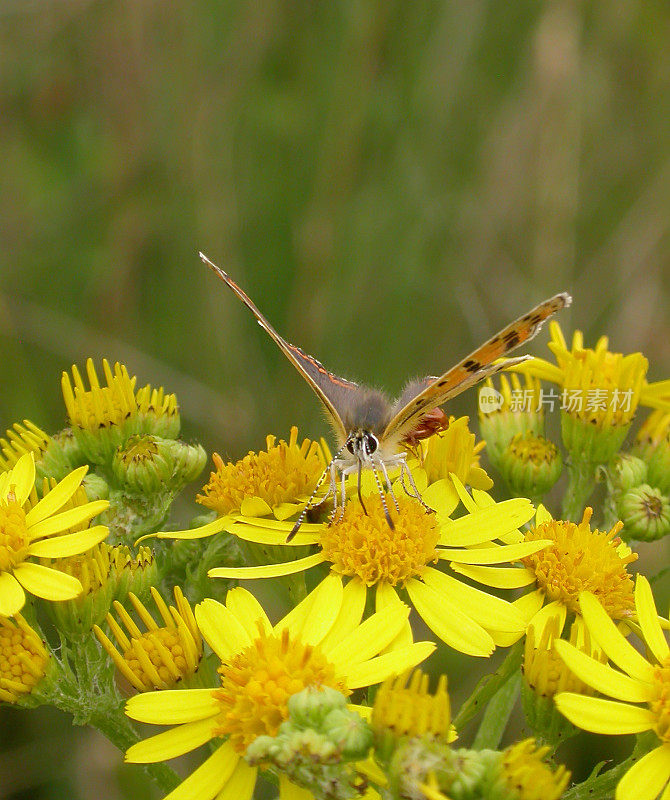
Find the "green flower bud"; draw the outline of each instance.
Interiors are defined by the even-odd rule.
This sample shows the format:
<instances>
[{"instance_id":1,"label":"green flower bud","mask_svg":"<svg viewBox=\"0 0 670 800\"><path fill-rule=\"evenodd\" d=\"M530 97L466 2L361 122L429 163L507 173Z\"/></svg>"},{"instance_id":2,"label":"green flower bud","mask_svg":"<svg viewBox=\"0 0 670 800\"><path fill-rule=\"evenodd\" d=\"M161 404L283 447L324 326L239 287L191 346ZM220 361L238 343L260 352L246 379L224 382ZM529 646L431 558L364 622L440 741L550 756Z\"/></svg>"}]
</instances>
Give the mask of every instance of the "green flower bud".
<instances>
[{"instance_id":1,"label":"green flower bud","mask_svg":"<svg viewBox=\"0 0 670 800\"><path fill-rule=\"evenodd\" d=\"M613 460L609 468L608 472L612 487L612 494L619 495L637 487L646 482L648 472L646 463L641 459L629 453L619 453Z\"/></svg>"},{"instance_id":2,"label":"green flower bud","mask_svg":"<svg viewBox=\"0 0 670 800\"><path fill-rule=\"evenodd\" d=\"M574 462L593 464L607 464L620 449L628 433L631 423L621 424L599 424L598 418L594 417L587 419L574 415L567 411L561 411L561 425L563 444Z\"/></svg>"},{"instance_id":3,"label":"green flower bud","mask_svg":"<svg viewBox=\"0 0 670 800\"><path fill-rule=\"evenodd\" d=\"M290 697L288 701L288 709L291 721L296 726L315 728L321 730L326 717L334 710L339 709L346 709L346 700L342 694L333 688L325 686L319 688L310 686Z\"/></svg>"},{"instance_id":4,"label":"green flower bud","mask_svg":"<svg viewBox=\"0 0 670 800\"><path fill-rule=\"evenodd\" d=\"M533 434L541 437L544 432L544 411L540 400L541 396L540 381L525 375L525 385L522 385L519 375L502 375L500 382L500 392L495 387L490 378L479 392L479 418L481 435L486 441L488 458L498 469L501 456L513 438L519 434Z\"/></svg>"},{"instance_id":5,"label":"green flower bud","mask_svg":"<svg viewBox=\"0 0 670 800\"><path fill-rule=\"evenodd\" d=\"M151 435L145 434L131 436L124 446L118 448L113 458L112 469L115 479L128 492L142 494L169 491L176 493L201 473L206 461L206 454L202 446L189 446L184 443Z\"/></svg>"},{"instance_id":6,"label":"green flower bud","mask_svg":"<svg viewBox=\"0 0 670 800\"><path fill-rule=\"evenodd\" d=\"M647 484L643 484L623 494L618 500L617 507L620 517L624 524L621 536L627 540L634 539L644 541L655 541L670 533L670 499L658 489Z\"/></svg>"},{"instance_id":7,"label":"green flower bud","mask_svg":"<svg viewBox=\"0 0 670 800\"><path fill-rule=\"evenodd\" d=\"M327 737L337 745L337 749L345 760L361 760L366 758L373 741L373 734L369 725L356 713L342 706L330 711L324 720L322 729Z\"/></svg>"},{"instance_id":8,"label":"green flower bud","mask_svg":"<svg viewBox=\"0 0 670 800\"><path fill-rule=\"evenodd\" d=\"M517 496L540 498L550 490L560 477L562 469L562 459L558 448L551 442L543 437L529 433L515 435L501 456L499 468L503 477L511 492Z\"/></svg>"}]
</instances>

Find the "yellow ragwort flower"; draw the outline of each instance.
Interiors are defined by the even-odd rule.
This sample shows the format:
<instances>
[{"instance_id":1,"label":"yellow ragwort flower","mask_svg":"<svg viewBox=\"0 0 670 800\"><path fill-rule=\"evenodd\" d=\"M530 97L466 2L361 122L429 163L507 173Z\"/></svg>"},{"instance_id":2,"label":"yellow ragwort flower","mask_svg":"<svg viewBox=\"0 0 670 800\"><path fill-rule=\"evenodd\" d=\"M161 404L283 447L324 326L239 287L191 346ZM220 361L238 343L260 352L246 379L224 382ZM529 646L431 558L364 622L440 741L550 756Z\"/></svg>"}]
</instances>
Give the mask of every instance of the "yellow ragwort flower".
<instances>
[{"instance_id":1,"label":"yellow ragwort flower","mask_svg":"<svg viewBox=\"0 0 670 800\"><path fill-rule=\"evenodd\" d=\"M454 648L468 654L485 657L491 654L499 636L520 635L525 628L523 617L512 604L473 587L430 565L440 560L450 562L451 566L476 565L483 569L478 580L490 587L483 565L510 562L539 551L548 544L549 540L508 544L504 540L532 517L534 508L527 499L513 499L496 504L487 494L474 489L472 497L455 474L428 485L425 471L418 469L413 472L415 482L425 503L438 513L428 513L418 501L404 494L400 485L395 486L398 511L389 495L385 500L395 527L392 531L387 521L379 494L373 492L368 476L363 508L357 499L348 501L343 514L332 523L304 524L288 546L314 545L319 549L311 555L291 562L257 567L216 568L209 571L209 576L239 579L283 576L296 573L326 562L337 579L348 579L362 590L374 590L377 608L400 603L397 591L404 588L416 610L437 636ZM247 518L228 525L225 529L242 539L264 545L283 545L292 523ZM469 513L457 519L449 518L454 508L452 485ZM409 624L404 630L400 642L412 641ZM514 569L516 573L525 578L524 570ZM509 586L523 585L510 581Z\"/></svg>"},{"instance_id":2,"label":"yellow ragwort flower","mask_svg":"<svg viewBox=\"0 0 670 800\"><path fill-rule=\"evenodd\" d=\"M103 359L103 369L106 385L101 385L93 361L90 357L86 363L86 373L91 388L87 389L78 368L72 365L72 381L67 372L63 373L61 382L64 399L72 429L79 445L88 458L95 463L104 463L110 460L118 446L124 444L131 435L146 433L168 438L176 438L179 432L180 424L178 403L175 394L166 394L162 387L156 389L147 384L135 392L136 376L130 377L126 367L117 362L112 370L107 360Z\"/></svg>"},{"instance_id":3,"label":"yellow ragwort flower","mask_svg":"<svg viewBox=\"0 0 670 800\"><path fill-rule=\"evenodd\" d=\"M7 429L5 438L0 438L0 470L6 471L14 467L21 456L32 451L37 461L45 451L51 442L51 437L29 420L24 420L23 424L15 423L11 429Z\"/></svg>"},{"instance_id":4,"label":"yellow ragwort flower","mask_svg":"<svg viewBox=\"0 0 670 800\"><path fill-rule=\"evenodd\" d=\"M275 736L282 722L288 718L288 699L308 686L327 686L348 695L354 690L381 682L390 675L410 669L428 657L436 645L430 642L413 643L390 653L383 652L400 631L410 611L407 606L384 609L361 623L366 593L354 584L344 587L336 577L327 579L274 627L256 599L240 587L229 591L225 605L209 599L197 605L195 615L201 633L220 660L218 688L170 690L140 694L127 701L126 713L135 720L160 725L177 726L129 748L125 761L140 763L162 761L190 751L213 740L214 750L202 765L170 795L171 800L250 800L260 767L250 767L243 758L248 746L261 735ZM303 800L311 795L281 776L280 795L284 800Z\"/></svg>"},{"instance_id":5,"label":"yellow ragwort flower","mask_svg":"<svg viewBox=\"0 0 670 800\"><path fill-rule=\"evenodd\" d=\"M108 625L121 650L119 651L98 625L93 626L96 636L110 655L120 673L139 692L172 688L178 684L189 685L199 666L203 653L202 639L190 606L179 587L174 587L175 606L168 607L155 587L151 587L151 594L164 624L159 625L145 606L134 593L128 593L128 599L147 631L142 631L120 602L114 601L115 611L126 629L127 634L110 613L107 617Z\"/></svg>"},{"instance_id":6,"label":"yellow ragwort flower","mask_svg":"<svg viewBox=\"0 0 670 800\"><path fill-rule=\"evenodd\" d=\"M624 636L611 619L607 611L593 594L585 591L580 597L581 613L591 636L608 656L614 666L596 661L567 642L557 641L554 646L569 668L582 680L594 689L614 699L595 698L569 692L558 694L555 699L557 707L574 725L595 733L614 735L653 731L660 743L633 765L618 782L615 795L616 800L653 800L663 791L662 797L666 800L670 793L670 650L659 619L649 583L645 577L638 573L635 589L635 611L648 656L643 656Z\"/></svg>"},{"instance_id":7,"label":"yellow ragwort flower","mask_svg":"<svg viewBox=\"0 0 670 800\"><path fill-rule=\"evenodd\" d=\"M62 510L78 490L88 468L82 467L72 472L33 505L30 501L35 481L35 468L33 454L28 452L19 459L13 469L0 474L0 615L13 616L25 605L25 590L41 598L58 601L75 598L83 589L77 578L35 562L33 558L61 558L84 552L107 537L108 529L101 525L87 527L90 520L106 509L109 504L104 500L83 503L67 510Z\"/></svg>"},{"instance_id":8,"label":"yellow ragwort flower","mask_svg":"<svg viewBox=\"0 0 670 800\"><path fill-rule=\"evenodd\" d=\"M611 425L624 426L632 420L639 404L670 411L670 380L650 383L645 380L649 362L641 353L623 354L610 351L608 337L602 336L593 349L584 347L582 331L575 331L570 349L557 321L551 321L550 326L551 340L548 345L556 359L556 365L541 358L533 358L512 369L557 384L565 390L564 400L568 413L587 422L596 422L601 426Z\"/></svg>"},{"instance_id":9,"label":"yellow ragwort flower","mask_svg":"<svg viewBox=\"0 0 670 800\"><path fill-rule=\"evenodd\" d=\"M622 619L630 616L633 608L633 583L626 567L639 557L618 536L623 526L620 521L608 532L590 529L592 509L586 507L580 524L559 520L553 520L544 507L540 506L536 515L535 526L524 534L526 542L551 539L552 546L522 559L525 566L533 575L536 586L536 602L539 609L545 602L558 604L575 613L579 613L580 607L578 600L581 591L590 591L600 599L612 619ZM530 596L525 600L530 604L532 600Z\"/></svg>"},{"instance_id":10,"label":"yellow ragwort flower","mask_svg":"<svg viewBox=\"0 0 670 800\"><path fill-rule=\"evenodd\" d=\"M15 703L31 692L46 674L50 660L50 655L40 637L21 615L17 614L13 620L0 617L0 701Z\"/></svg>"},{"instance_id":11,"label":"yellow ragwort flower","mask_svg":"<svg viewBox=\"0 0 670 800\"><path fill-rule=\"evenodd\" d=\"M480 455L486 444L483 440L475 444L476 437L469 429L467 415L459 418L449 417L449 426L419 443L420 464L427 474L428 484L444 478L449 481L448 487L452 494L454 505L458 504L458 494L450 479L450 474L455 474L462 483L481 490L490 490L494 483L480 465Z\"/></svg>"},{"instance_id":12,"label":"yellow ragwort flower","mask_svg":"<svg viewBox=\"0 0 670 800\"><path fill-rule=\"evenodd\" d=\"M554 771L541 760L551 751L549 746L538 747L533 739L526 739L508 747L503 754L500 770L500 780L506 787L512 797L522 800L560 800L569 782L571 774L562 764Z\"/></svg>"}]
</instances>

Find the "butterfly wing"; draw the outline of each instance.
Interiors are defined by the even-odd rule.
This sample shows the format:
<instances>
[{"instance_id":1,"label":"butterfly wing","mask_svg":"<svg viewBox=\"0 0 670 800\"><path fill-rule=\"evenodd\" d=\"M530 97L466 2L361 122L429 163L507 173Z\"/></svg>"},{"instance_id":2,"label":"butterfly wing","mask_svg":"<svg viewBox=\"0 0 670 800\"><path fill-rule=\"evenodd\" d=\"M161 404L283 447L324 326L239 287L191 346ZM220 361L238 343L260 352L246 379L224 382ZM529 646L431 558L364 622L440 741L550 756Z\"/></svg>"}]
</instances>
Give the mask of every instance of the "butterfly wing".
<instances>
[{"instance_id":1,"label":"butterfly wing","mask_svg":"<svg viewBox=\"0 0 670 800\"><path fill-rule=\"evenodd\" d=\"M545 301L503 329L455 366L422 388L420 382L409 385L394 406L394 414L383 433L383 440L402 438L418 424L423 415L469 388L485 378L501 370L525 360L526 356L507 360L497 364L492 363L536 335L545 320L561 309L571 304L571 297L566 293L561 293Z\"/></svg>"},{"instance_id":2,"label":"butterfly wing","mask_svg":"<svg viewBox=\"0 0 670 800\"><path fill-rule=\"evenodd\" d=\"M261 327L265 330L319 398L327 411L330 420L341 441L345 440L347 432L337 407L341 407L345 395L359 391L358 384L336 376L325 369L321 363L313 357L305 353L298 347L287 342L273 327L248 296L225 272L210 261L203 253L199 253L202 260L230 288L252 313Z\"/></svg>"}]
</instances>

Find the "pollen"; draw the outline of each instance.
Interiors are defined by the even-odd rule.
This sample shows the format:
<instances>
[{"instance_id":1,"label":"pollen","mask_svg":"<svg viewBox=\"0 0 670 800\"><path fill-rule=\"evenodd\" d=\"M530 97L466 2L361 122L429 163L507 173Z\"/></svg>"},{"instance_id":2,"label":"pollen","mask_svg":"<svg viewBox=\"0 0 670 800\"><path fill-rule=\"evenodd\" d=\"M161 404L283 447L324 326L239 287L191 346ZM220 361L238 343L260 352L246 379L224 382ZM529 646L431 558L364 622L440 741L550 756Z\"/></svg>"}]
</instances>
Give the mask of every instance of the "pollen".
<instances>
[{"instance_id":1,"label":"pollen","mask_svg":"<svg viewBox=\"0 0 670 800\"><path fill-rule=\"evenodd\" d=\"M199 503L217 511L222 516L239 510L244 499L260 498L272 508L284 502L294 502L311 493L323 471L326 463L318 443L305 439L298 445L298 428L292 426L288 443L282 439L276 444L276 436L267 436L267 450L259 452L249 452L241 461L224 463L218 454L212 454L217 471L211 473L209 482L197 498Z\"/></svg>"},{"instance_id":2,"label":"pollen","mask_svg":"<svg viewBox=\"0 0 670 800\"><path fill-rule=\"evenodd\" d=\"M0 700L7 702L16 702L21 695L30 693L32 689L44 675L49 659L49 655L37 633L27 624L21 615L17 614L14 619L0 617Z\"/></svg>"},{"instance_id":3,"label":"pollen","mask_svg":"<svg viewBox=\"0 0 670 800\"><path fill-rule=\"evenodd\" d=\"M554 544L523 559L524 565L535 572L537 585L545 591L549 600L558 601L574 612L580 613L578 598L580 591L588 591L596 596L612 619L620 619L630 615L634 607L633 582L627 571L627 565L636 560L637 556L621 540L618 535L624 525L620 521L608 532L590 529L591 508L586 508L580 523L550 520L531 529L525 536L526 542L541 539L552 539Z\"/></svg>"},{"instance_id":4,"label":"pollen","mask_svg":"<svg viewBox=\"0 0 670 800\"><path fill-rule=\"evenodd\" d=\"M11 491L6 501L0 501L0 573L10 571L27 557L29 544L30 544L26 522L26 515L22 506L15 499Z\"/></svg>"},{"instance_id":5,"label":"pollen","mask_svg":"<svg viewBox=\"0 0 670 800\"><path fill-rule=\"evenodd\" d=\"M670 657L666 657L663 662L655 668L653 677L655 698L649 702L650 709L656 718L654 726L654 730L658 737L665 742L670 742Z\"/></svg>"},{"instance_id":6,"label":"pollen","mask_svg":"<svg viewBox=\"0 0 670 800\"><path fill-rule=\"evenodd\" d=\"M261 632L255 641L220 667L221 687L213 692L220 705L215 736L228 736L233 747L241 754L260 735L276 736L281 723L289 718L288 701L290 697L308 687L330 687L348 696L350 692L332 665L317 647L304 644L289 635L286 629L278 635Z\"/></svg>"},{"instance_id":7,"label":"pollen","mask_svg":"<svg viewBox=\"0 0 670 800\"><path fill-rule=\"evenodd\" d=\"M383 581L393 586L404 583L411 578L420 576L428 563L437 561L436 547L441 533L434 515L426 512L420 504L411 498L403 496L398 497L398 512L391 498L387 497L387 506L395 528L389 526L380 497L373 495L365 498L365 510L357 500L347 503L343 514L339 520L325 528L320 541L326 560L330 561L334 571L347 576L358 576L368 587Z\"/></svg>"}]
</instances>

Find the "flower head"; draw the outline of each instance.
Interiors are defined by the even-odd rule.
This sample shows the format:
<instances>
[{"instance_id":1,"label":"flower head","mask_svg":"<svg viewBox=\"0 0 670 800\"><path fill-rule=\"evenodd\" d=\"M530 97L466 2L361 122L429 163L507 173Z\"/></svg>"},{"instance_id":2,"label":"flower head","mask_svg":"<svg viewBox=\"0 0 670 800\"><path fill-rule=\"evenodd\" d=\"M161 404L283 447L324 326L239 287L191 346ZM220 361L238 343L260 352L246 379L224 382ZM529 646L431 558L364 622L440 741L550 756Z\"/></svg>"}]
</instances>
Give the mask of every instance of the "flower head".
<instances>
[{"instance_id":1,"label":"flower head","mask_svg":"<svg viewBox=\"0 0 670 800\"><path fill-rule=\"evenodd\" d=\"M35 562L33 558L61 558L84 552L103 540L108 534L107 527L100 525L88 527L89 521L108 507L108 501L87 502L84 494L72 508L66 506L77 492L87 471L86 467L77 469L53 487L39 501L34 491L35 467L32 452L20 457L13 469L0 474L0 615L11 616L20 611L25 602L25 591L48 600L67 600L76 597L82 590L81 582L75 577Z\"/></svg>"},{"instance_id":2,"label":"flower head","mask_svg":"<svg viewBox=\"0 0 670 800\"><path fill-rule=\"evenodd\" d=\"M30 627L21 614L17 614L13 620L0 617L0 700L9 703L16 703L31 693L34 688L47 673L50 659L50 655L40 637L34 629Z\"/></svg>"},{"instance_id":3,"label":"flower head","mask_svg":"<svg viewBox=\"0 0 670 800\"><path fill-rule=\"evenodd\" d=\"M617 497L617 508L624 525L622 535L628 540L635 539L643 541L654 541L670 534L670 498L659 489L646 484L642 484Z\"/></svg>"},{"instance_id":4,"label":"flower head","mask_svg":"<svg viewBox=\"0 0 670 800\"><path fill-rule=\"evenodd\" d=\"M240 461L224 463L218 454L212 455L217 470L211 473L210 480L197 499L203 505L214 510L222 517L234 514L240 514L251 517L273 515L278 519L285 519L294 514L309 497L324 469L326 463L322 449L318 443L305 439L298 445L298 429L294 425L291 429L288 443L281 439L278 444L274 435L266 437L266 450L257 453L251 452Z\"/></svg>"},{"instance_id":5,"label":"flower head","mask_svg":"<svg viewBox=\"0 0 670 800\"><path fill-rule=\"evenodd\" d=\"M480 566L477 581L498 586L495 569L487 565L509 562L542 549L550 540L506 544L505 539L531 518L534 509L527 499L514 499L497 504L484 493L475 491L476 502L454 474L427 486L426 472L415 470L414 479L423 499L436 513L430 513L416 500L404 495L400 486L396 486L397 511L391 495L385 498L395 529L388 526L378 493L364 496L364 510L357 499L349 500L343 514L334 523L304 524L289 546L314 545L318 551L292 562L258 567L218 568L208 571L211 577L240 578L275 577L299 572L322 563L330 564L331 574L350 579L361 591L367 588L375 592L377 607L400 602L397 591L405 590L417 611L436 634L451 646L471 655L486 656L493 652L498 634L521 633L525 627L523 615L510 603L467 585L432 565L436 560L449 561L453 569ZM275 521L243 519L225 528L242 539L260 544L282 545L292 525ZM457 519L449 518L454 509L451 487L455 489L469 513ZM523 583L510 582L509 586L533 582L523 570L513 569ZM408 625L403 634L403 642L412 638Z\"/></svg>"},{"instance_id":6,"label":"flower head","mask_svg":"<svg viewBox=\"0 0 670 800\"><path fill-rule=\"evenodd\" d=\"M212 798L227 787L231 797L245 785L245 797L251 795L259 767L250 767L243 758L248 748L260 735L275 736L289 714L288 699L309 686L326 686L344 693L380 682L391 674L414 667L430 654L435 646L428 642L409 644L392 652L384 652L400 631L410 610L405 606L383 609L361 623L366 594L354 585L343 587L339 579L331 575L274 627L256 599L241 587L229 591L225 605L209 599L196 606L196 620L204 638L220 660L220 687L145 693L128 700L127 714L138 721L179 726L129 748L125 760L141 764L171 758L216 739L214 751L199 769L180 785L180 797Z\"/></svg>"},{"instance_id":7,"label":"flower head","mask_svg":"<svg viewBox=\"0 0 670 800\"><path fill-rule=\"evenodd\" d=\"M127 630L127 635L111 614L107 614L107 622L122 652L118 650L98 625L94 626L95 634L112 658L120 673L140 692L171 688L192 678L197 670L203 655L202 639L190 606L179 587L174 588L175 606L168 607L157 590L151 586L151 595L162 619L162 625L158 624L145 606L133 592L129 593L128 599L146 628L143 633L121 603L115 600L114 607L119 618Z\"/></svg>"},{"instance_id":8,"label":"flower head","mask_svg":"<svg viewBox=\"0 0 670 800\"><path fill-rule=\"evenodd\" d=\"M441 675L435 693L430 693L428 689L429 677L419 669L414 672L386 679L375 696L371 722L373 729L378 736L388 730L395 737L406 737L423 736L448 742L455 740L455 732L451 724L451 714L446 675Z\"/></svg>"},{"instance_id":9,"label":"flower head","mask_svg":"<svg viewBox=\"0 0 670 800\"><path fill-rule=\"evenodd\" d=\"M6 438L0 438L0 469L5 471L14 467L21 456L27 453L33 453L37 461L48 447L51 439L45 432L29 420L24 420L23 424L16 423L6 431Z\"/></svg>"},{"instance_id":10,"label":"flower head","mask_svg":"<svg viewBox=\"0 0 670 800\"><path fill-rule=\"evenodd\" d=\"M503 753L499 779L506 787L510 796L522 800L559 800L568 785L571 773L561 764L554 772L547 764L543 763L543 758L551 751L549 746L538 747L533 739L526 739L507 748Z\"/></svg>"},{"instance_id":11,"label":"flower head","mask_svg":"<svg viewBox=\"0 0 670 800\"><path fill-rule=\"evenodd\" d=\"M648 417L638 431L632 451L634 455L641 457L647 465L647 475L648 483L660 489L665 493L670 493L670 412L655 410Z\"/></svg>"},{"instance_id":12,"label":"flower head","mask_svg":"<svg viewBox=\"0 0 670 800\"><path fill-rule=\"evenodd\" d=\"M532 433L519 433L514 436L500 458L498 467L508 487L515 496L541 497L549 491L560 477L562 469L562 459L559 450L552 442L545 438Z\"/></svg>"},{"instance_id":13,"label":"flower head","mask_svg":"<svg viewBox=\"0 0 670 800\"><path fill-rule=\"evenodd\" d=\"M135 392L136 377L130 377L126 368L117 362L112 370L107 360L103 358L103 369L106 385L101 386L92 358L87 360L86 371L90 386L87 390L77 366L72 366L72 381L65 371L61 380L64 399L72 429L81 448L92 463L105 463L109 461L117 447L124 444L132 434L148 433L167 438L176 438L179 432L180 424L178 405L175 395L165 393L163 388L155 389L148 384Z\"/></svg>"},{"instance_id":14,"label":"flower head","mask_svg":"<svg viewBox=\"0 0 670 800\"><path fill-rule=\"evenodd\" d=\"M468 416L457 418L450 417L448 427L425 440L422 445L420 462L427 475L428 482L433 483L441 479L449 480L451 474L455 474L461 482L476 489L487 490L493 487L493 482L480 465L480 454L486 444L483 440L475 444L476 437L468 428ZM454 488L453 495L456 502L458 496Z\"/></svg>"},{"instance_id":15,"label":"flower head","mask_svg":"<svg viewBox=\"0 0 670 800\"><path fill-rule=\"evenodd\" d=\"M580 597L581 613L591 636L608 656L613 665L603 664L581 652L568 642L557 641L554 646L569 668L582 680L594 689L614 699L604 699L568 692L558 694L555 699L558 708L573 724L591 732L611 735L652 731L660 743L633 765L618 783L615 800L653 800L668 784L670 777L670 650L660 623L649 584L645 577L638 574L635 589L635 611L648 656L644 656L630 644L608 615L607 611L593 594L585 591Z\"/></svg>"},{"instance_id":16,"label":"flower head","mask_svg":"<svg viewBox=\"0 0 670 800\"><path fill-rule=\"evenodd\" d=\"M608 533L590 529L592 509L586 508L580 524L559 520L553 520L544 507L539 507L535 526L525 533L525 540L529 542L539 539L552 541L553 545L522 559L524 566L534 574L540 603L544 601L555 602L573 612L579 613L580 607L578 600L581 591L591 591L599 598L613 619L621 619L631 615L633 604L633 582L627 571L627 566L638 558L618 536L623 525L619 522Z\"/></svg>"}]
</instances>

